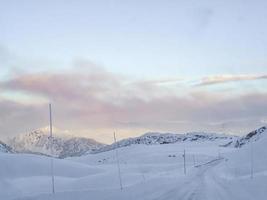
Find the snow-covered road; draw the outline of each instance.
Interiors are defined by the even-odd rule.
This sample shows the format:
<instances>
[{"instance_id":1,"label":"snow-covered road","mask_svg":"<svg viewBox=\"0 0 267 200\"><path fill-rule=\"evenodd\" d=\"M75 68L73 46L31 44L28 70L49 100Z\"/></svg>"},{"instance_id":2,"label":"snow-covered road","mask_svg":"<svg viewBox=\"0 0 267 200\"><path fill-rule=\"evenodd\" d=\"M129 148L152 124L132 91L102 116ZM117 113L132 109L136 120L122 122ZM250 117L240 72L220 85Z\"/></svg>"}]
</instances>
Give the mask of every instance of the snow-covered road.
<instances>
[{"instance_id":1,"label":"snow-covered road","mask_svg":"<svg viewBox=\"0 0 267 200\"><path fill-rule=\"evenodd\" d=\"M160 200L162 199L171 200L175 199L180 200L200 200L204 199L208 200L221 199L226 199L224 193L225 195L225 190L218 182L216 175L212 173L212 168L216 167L219 164L225 160L223 159L216 159L211 161L196 168L196 169L193 174L189 174L188 177L186 175L183 182L178 185L174 186L172 189L167 191L161 195L158 199Z\"/></svg>"}]
</instances>

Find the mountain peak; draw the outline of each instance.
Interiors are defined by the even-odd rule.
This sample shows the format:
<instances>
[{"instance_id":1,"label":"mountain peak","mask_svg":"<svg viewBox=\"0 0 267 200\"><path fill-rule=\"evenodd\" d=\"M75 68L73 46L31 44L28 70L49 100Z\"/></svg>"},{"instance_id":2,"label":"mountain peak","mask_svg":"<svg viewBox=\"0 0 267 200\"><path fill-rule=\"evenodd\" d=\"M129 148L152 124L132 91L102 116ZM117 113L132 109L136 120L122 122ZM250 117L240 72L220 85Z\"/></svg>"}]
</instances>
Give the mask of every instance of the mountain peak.
<instances>
[{"instance_id":1,"label":"mountain peak","mask_svg":"<svg viewBox=\"0 0 267 200\"><path fill-rule=\"evenodd\" d=\"M267 128L266 126L264 126L260 128L253 131L252 131L243 137L236 141L235 146L236 148L237 146L237 148L242 146L252 141L257 141L261 136L262 138L263 133L266 132ZM267 136L267 133L266 134Z\"/></svg>"},{"instance_id":2,"label":"mountain peak","mask_svg":"<svg viewBox=\"0 0 267 200\"><path fill-rule=\"evenodd\" d=\"M9 153L13 152L11 147L1 141L0 142L0 152Z\"/></svg>"},{"instance_id":3,"label":"mountain peak","mask_svg":"<svg viewBox=\"0 0 267 200\"><path fill-rule=\"evenodd\" d=\"M105 145L92 139L79 137L71 137L71 135L57 134L53 135L52 144L52 152L51 149L51 143L49 135L46 129L39 129L28 133L19 135L9 140L9 144L16 152L23 153L29 153L42 154L61 158L75 156L80 156L95 150Z\"/></svg>"}]
</instances>

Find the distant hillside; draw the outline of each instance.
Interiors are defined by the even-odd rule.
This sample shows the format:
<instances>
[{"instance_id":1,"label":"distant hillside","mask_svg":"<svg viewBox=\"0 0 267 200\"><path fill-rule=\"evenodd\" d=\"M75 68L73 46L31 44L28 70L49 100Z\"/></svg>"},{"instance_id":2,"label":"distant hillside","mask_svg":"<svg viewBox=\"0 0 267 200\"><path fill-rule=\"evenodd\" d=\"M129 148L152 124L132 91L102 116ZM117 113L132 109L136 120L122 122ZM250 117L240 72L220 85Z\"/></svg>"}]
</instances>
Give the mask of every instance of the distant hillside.
<instances>
[{"instance_id":1,"label":"distant hillside","mask_svg":"<svg viewBox=\"0 0 267 200\"><path fill-rule=\"evenodd\" d=\"M104 144L98 142L92 139L85 138L79 137L74 137L61 135L57 135L53 136L52 147L53 145L52 152L50 149L50 144L49 134L42 130L37 130L26 134L22 134L15 137L9 140L8 144L12 147L15 152L22 153L30 153L46 155L61 158L79 156L89 153L99 148L104 146Z\"/></svg>"},{"instance_id":2,"label":"distant hillside","mask_svg":"<svg viewBox=\"0 0 267 200\"><path fill-rule=\"evenodd\" d=\"M163 144L169 144L183 142L199 142L210 141L217 142L219 146L233 141L240 137L229 135L212 133L196 132L194 133L181 134L165 133L147 133L139 137L125 139L117 142L110 145L105 146L94 152L94 153L99 152L107 151L122 147L128 146L136 144L154 145Z\"/></svg>"},{"instance_id":3,"label":"distant hillside","mask_svg":"<svg viewBox=\"0 0 267 200\"><path fill-rule=\"evenodd\" d=\"M239 148L248 143L251 141L256 141L260 139L258 138L261 138L264 133L267 130L266 126L264 126L260 128L249 133L243 137L242 137L235 142L234 145L235 147Z\"/></svg>"},{"instance_id":4,"label":"distant hillside","mask_svg":"<svg viewBox=\"0 0 267 200\"><path fill-rule=\"evenodd\" d=\"M0 152L8 153L12 153L13 152L11 147L1 141L0 142Z\"/></svg>"},{"instance_id":5,"label":"distant hillside","mask_svg":"<svg viewBox=\"0 0 267 200\"><path fill-rule=\"evenodd\" d=\"M8 145L0 142L0 151L5 152L30 153L57 157L62 158L85 155L91 153L98 153L132 145L140 144L149 145L157 145L190 142L213 142L217 145L223 147L234 147L239 148L246 144L252 140L254 141L258 140L267 129L266 127L262 127L242 137L230 135L213 133L195 132L184 134L164 133L150 132L138 137L124 139L110 145L105 145L92 139L55 134L53 138L53 148L51 152L50 147L50 141L48 132L43 130L38 130L25 134L19 135L9 140Z\"/></svg>"}]
</instances>

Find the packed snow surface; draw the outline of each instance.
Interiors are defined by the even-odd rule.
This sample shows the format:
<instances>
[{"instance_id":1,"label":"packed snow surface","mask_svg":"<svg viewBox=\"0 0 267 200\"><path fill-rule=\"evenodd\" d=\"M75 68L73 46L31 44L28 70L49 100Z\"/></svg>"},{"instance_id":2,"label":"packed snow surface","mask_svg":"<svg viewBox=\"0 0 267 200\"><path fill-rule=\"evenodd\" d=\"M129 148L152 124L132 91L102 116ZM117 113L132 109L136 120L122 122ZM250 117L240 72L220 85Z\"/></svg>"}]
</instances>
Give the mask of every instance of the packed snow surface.
<instances>
[{"instance_id":1,"label":"packed snow surface","mask_svg":"<svg viewBox=\"0 0 267 200\"><path fill-rule=\"evenodd\" d=\"M261 200L266 199L267 193L267 133L265 129L258 140L252 140L241 148L227 147L218 146L217 141L209 140L195 142L187 141L180 143L173 143L161 145L154 145L136 144L96 154L89 154L85 156L63 159L54 159L55 189L55 195L51 194L51 158L37 155L20 154L0 153L0 199L9 200L83 200L91 199L96 200L144 200L166 200L170 199L189 200ZM118 154L123 188L120 188L116 158L116 150ZM184 171L183 154L185 149L186 175Z\"/></svg>"}]
</instances>

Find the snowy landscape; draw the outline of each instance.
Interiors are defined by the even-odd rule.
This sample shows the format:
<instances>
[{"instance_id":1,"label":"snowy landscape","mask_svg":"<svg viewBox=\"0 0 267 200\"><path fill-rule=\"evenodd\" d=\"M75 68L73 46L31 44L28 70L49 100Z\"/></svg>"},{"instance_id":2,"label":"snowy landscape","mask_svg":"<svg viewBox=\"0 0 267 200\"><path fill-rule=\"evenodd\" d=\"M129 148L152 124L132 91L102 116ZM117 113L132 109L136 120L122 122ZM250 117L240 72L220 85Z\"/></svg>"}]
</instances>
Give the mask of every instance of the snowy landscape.
<instances>
[{"instance_id":1,"label":"snowy landscape","mask_svg":"<svg viewBox=\"0 0 267 200\"><path fill-rule=\"evenodd\" d=\"M267 0L178 0L0 0L0 200L267 200Z\"/></svg>"},{"instance_id":2,"label":"snowy landscape","mask_svg":"<svg viewBox=\"0 0 267 200\"><path fill-rule=\"evenodd\" d=\"M265 126L242 137L203 133L173 134L148 133L140 137L127 139L118 142L111 145L99 145L93 152L89 150L83 155L73 157L73 151L63 159L55 158L59 155L54 155L55 194L52 194L51 181L51 158L45 155L45 150L33 153L37 143L32 143L31 153L20 152L12 149L18 149L13 139L11 143L12 147L1 142L0 147L0 158L1 162L0 169L0 199L11 200L40 200L55 199L59 200L88 199L100 200L105 199L145 199L149 200L156 199L163 200L167 199L204 200L238 200L265 199L267 184L267 132ZM40 138L40 130L24 136L24 144L34 137ZM119 162L122 189L120 185L117 158ZM30 149L30 144L26 143L25 148ZM185 152L185 169L184 166L184 150ZM41 138L47 136L44 132ZM87 146L82 142L81 147Z\"/></svg>"}]
</instances>

